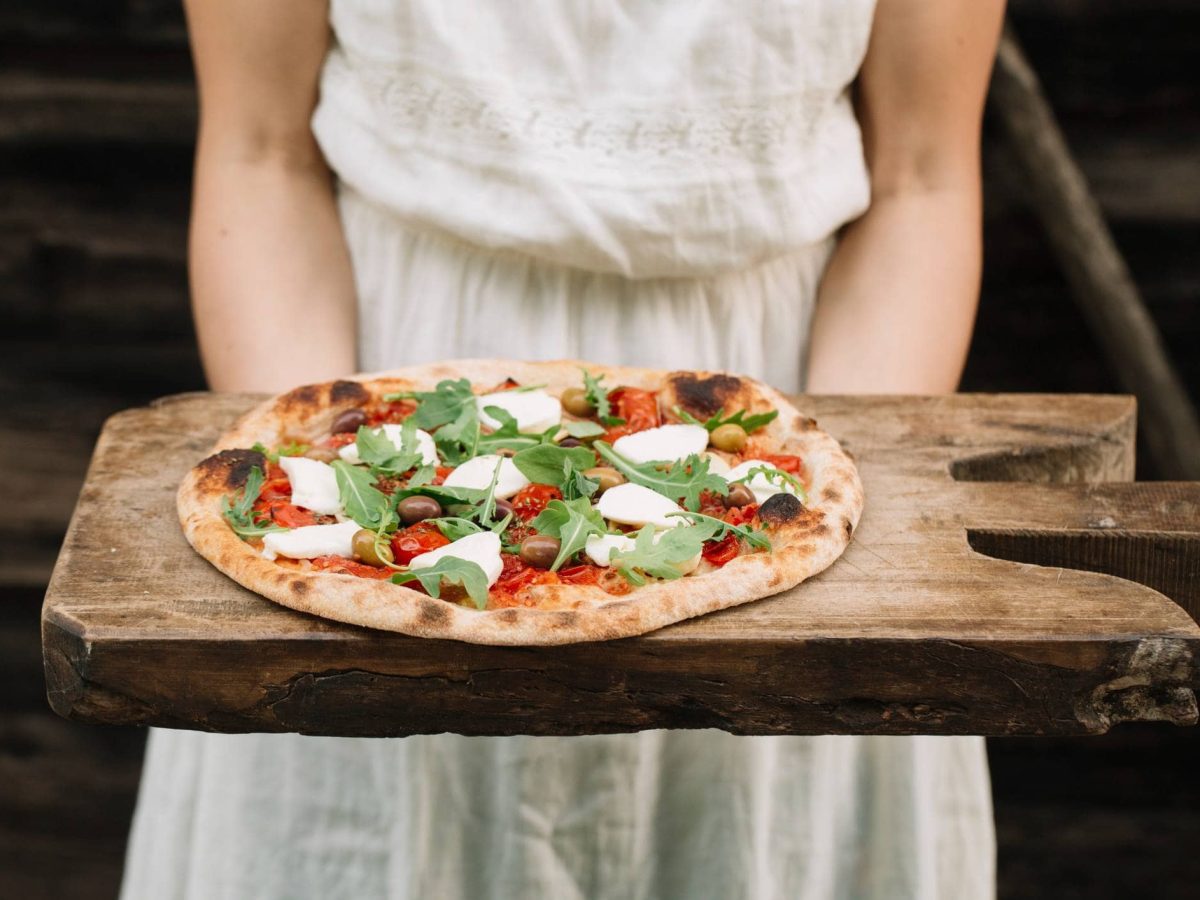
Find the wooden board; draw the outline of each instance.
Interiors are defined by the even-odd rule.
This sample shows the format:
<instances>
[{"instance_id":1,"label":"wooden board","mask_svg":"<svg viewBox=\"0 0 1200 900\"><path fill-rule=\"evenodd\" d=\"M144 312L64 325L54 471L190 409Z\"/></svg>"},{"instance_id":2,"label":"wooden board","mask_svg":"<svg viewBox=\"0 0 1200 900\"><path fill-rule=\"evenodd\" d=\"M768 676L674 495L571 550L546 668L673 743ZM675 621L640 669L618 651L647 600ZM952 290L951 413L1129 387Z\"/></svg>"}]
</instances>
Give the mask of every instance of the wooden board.
<instances>
[{"instance_id":1,"label":"wooden board","mask_svg":"<svg viewBox=\"0 0 1200 900\"><path fill-rule=\"evenodd\" d=\"M718 728L737 733L1007 734L1094 733L1131 719L1195 724L1199 628L1182 606L1147 586L1071 567L1094 567L1175 591L1177 600L1200 612L1200 484L1120 483L1133 475L1134 402L1116 396L962 395L943 397L800 397L797 402L857 456L868 499L861 525L847 553L829 571L783 594L634 639L550 648L502 648L417 639L332 623L279 607L227 580L188 548L174 516L175 486L229 422L258 398L187 393L112 417L102 434L43 608L43 637L49 702L61 715L87 722L142 724L214 730L386 736L449 731L467 734L580 734L662 728Z\"/></svg>"}]
</instances>

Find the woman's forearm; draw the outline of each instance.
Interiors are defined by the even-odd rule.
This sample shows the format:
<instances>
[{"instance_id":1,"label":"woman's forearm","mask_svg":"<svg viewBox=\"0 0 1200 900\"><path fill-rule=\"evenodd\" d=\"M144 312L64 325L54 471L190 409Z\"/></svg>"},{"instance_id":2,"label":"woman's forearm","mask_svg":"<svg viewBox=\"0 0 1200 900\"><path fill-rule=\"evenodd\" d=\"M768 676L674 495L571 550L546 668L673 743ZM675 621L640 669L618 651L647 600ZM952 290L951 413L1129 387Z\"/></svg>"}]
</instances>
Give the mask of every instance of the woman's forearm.
<instances>
[{"instance_id":1,"label":"woman's forearm","mask_svg":"<svg viewBox=\"0 0 1200 900\"><path fill-rule=\"evenodd\" d=\"M353 278L329 174L320 160L243 159L205 146L202 135L190 239L190 269L194 312L205 371L212 389L278 391L300 384L344 375L354 371L356 326Z\"/></svg>"},{"instance_id":2,"label":"woman's forearm","mask_svg":"<svg viewBox=\"0 0 1200 900\"><path fill-rule=\"evenodd\" d=\"M321 67L330 40L326 0L187 0L186 6L200 95L200 121L189 250L194 315L206 374L213 389L275 391L351 373L355 368L355 293L349 258L336 206L333 180L310 129Z\"/></svg>"},{"instance_id":3,"label":"woman's forearm","mask_svg":"<svg viewBox=\"0 0 1200 900\"><path fill-rule=\"evenodd\" d=\"M979 192L969 184L960 188L902 193L877 199L866 214L847 228L829 266L820 291L813 325L807 389L815 393L938 393L954 391L962 372L976 311L981 267L980 207Z\"/></svg>"}]
</instances>

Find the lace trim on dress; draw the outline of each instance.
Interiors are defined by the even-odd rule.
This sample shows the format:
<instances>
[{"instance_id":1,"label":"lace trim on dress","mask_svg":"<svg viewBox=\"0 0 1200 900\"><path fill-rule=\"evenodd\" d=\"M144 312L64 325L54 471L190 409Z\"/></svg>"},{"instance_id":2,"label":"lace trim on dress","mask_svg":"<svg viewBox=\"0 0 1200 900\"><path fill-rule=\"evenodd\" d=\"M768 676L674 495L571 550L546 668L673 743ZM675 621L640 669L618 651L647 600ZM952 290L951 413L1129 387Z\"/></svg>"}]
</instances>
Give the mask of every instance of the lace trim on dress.
<instances>
[{"instance_id":1,"label":"lace trim on dress","mask_svg":"<svg viewBox=\"0 0 1200 900\"><path fill-rule=\"evenodd\" d=\"M326 69L327 91L333 81L345 79L360 85L372 106L389 124L377 131L412 141L469 151L493 162L511 162L515 154L535 158L539 166L550 165L590 172L600 169L668 170L677 174L681 167L711 172L714 164L759 166L784 163L788 170L813 154L815 136L821 134L823 121L840 100L827 89L796 90L753 102L717 101L702 106L581 106L564 98L498 92L478 83L458 82L408 63L383 64L347 59L343 53L333 53Z\"/></svg>"}]
</instances>

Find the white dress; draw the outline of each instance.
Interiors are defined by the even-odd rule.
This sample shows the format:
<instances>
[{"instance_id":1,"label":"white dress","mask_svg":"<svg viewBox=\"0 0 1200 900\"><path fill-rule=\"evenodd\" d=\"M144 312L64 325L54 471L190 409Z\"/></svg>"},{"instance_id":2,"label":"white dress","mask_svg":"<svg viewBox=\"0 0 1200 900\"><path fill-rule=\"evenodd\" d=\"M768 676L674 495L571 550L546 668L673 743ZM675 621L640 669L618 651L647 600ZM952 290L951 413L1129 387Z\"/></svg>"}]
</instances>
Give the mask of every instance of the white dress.
<instances>
[{"instance_id":1,"label":"white dress","mask_svg":"<svg viewBox=\"0 0 1200 900\"><path fill-rule=\"evenodd\" d=\"M811 308L836 229L867 207L868 181L847 89L865 53L873 9L871 0L812 0L790 3L638 0L452 3L445 0L333 0L334 47L326 65L313 129L340 181L341 209L360 295L360 362L364 371L457 356L572 357L648 366L723 367L756 375L788 391L801 388ZM472 898L940 898L968 900L993 896L994 843L984 746L980 738L738 737L711 730L566 738L468 738L446 735L385 740L153 731L122 891L126 900L265 898L448 900Z\"/></svg>"}]
</instances>

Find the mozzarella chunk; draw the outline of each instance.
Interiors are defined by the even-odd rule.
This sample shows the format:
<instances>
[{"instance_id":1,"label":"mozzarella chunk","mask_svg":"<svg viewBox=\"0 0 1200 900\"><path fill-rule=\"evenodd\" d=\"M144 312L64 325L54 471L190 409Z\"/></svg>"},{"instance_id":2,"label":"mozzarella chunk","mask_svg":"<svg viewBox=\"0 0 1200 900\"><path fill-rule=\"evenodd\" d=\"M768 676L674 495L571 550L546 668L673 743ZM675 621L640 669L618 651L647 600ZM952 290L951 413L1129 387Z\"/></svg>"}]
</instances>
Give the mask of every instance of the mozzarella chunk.
<instances>
[{"instance_id":1,"label":"mozzarella chunk","mask_svg":"<svg viewBox=\"0 0 1200 900\"><path fill-rule=\"evenodd\" d=\"M760 504L773 495L785 492L795 495L797 493L794 487L785 481L778 483L774 483L768 480L762 473L758 473L749 482L744 482L755 496L756 500ZM730 482L737 481L744 478L753 468L764 468L774 470L779 468L772 463L760 460L748 460L731 469L721 476Z\"/></svg>"},{"instance_id":2,"label":"mozzarella chunk","mask_svg":"<svg viewBox=\"0 0 1200 900\"><path fill-rule=\"evenodd\" d=\"M627 551L633 548L635 541L631 536L606 534L602 536L594 535L588 537L585 546L585 553L592 562L599 566L606 567L610 565L609 558L612 550Z\"/></svg>"},{"instance_id":3,"label":"mozzarella chunk","mask_svg":"<svg viewBox=\"0 0 1200 900\"><path fill-rule=\"evenodd\" d=\"M492 532L487 531L468 535L441 547L414 557L409 564L409 570L429 568L443 558L451 557L474 563L482 568L488 579L489 588L499 579L503 569L503 563L501 557L501 542L499 536Z\"/></svg>"},{"instance_id":4,"label":"mozzarella chunk","mask_svg":"<svg viewBox=\"0 0 1200 900\"><path fill-rule=\"evenodd\" d=\"M421 454L423 464L436 466L440 462L433 437L426 431L417 428L415 433L418 450ZM402 449L402 425L389 423L373 430L374 434L379 434L381 429L384 436L396 447L398 451ZM338 449L340 458L351 464L357 465L361 462L356 443L352 442Z\"/></svg>"},{"instance_id":5,"label":"mozzarella chunk","mask_svg":"<svg viewBox=\"0 0 1200 900\"><path fill-rule=\"evenodd\" d=\"M449 487L462 487L486 490L489 486L496 471L496 466L500 465L500 472L495 491L495 498L507 500L530 482L509 458L493 454L485 454L471 459L454 469L445 480L444 484Z\"/></svg>"},{"instance_id":6,"label":"mozzarella chunk","mask_svg":"<svg viewBox=\"0 0 1200 900\"><path fill-rule=\"evenodd\" d=\"M483 395L476 398L479 418L482 425L493 430L498 429L501 423L487 414L484 408L490 406L499 407L507 412L516 420L518 429L521 433L541 433L561 422L562 416L562 407L559 399L548 394L543 390L536 389L525 391L506 391Z\"/></svg>"},{"instance_id":7,"label":"mozzarella chunk","mask_svg":"<svg viewBox=\"0 0 1200 900\"><path fill-rule=\"evenodd\" d=\"M640 526L651 524L660 529L672 528L687 522L683 517L668 517L668 513L684 511L677 503L646 487L630 483L625 483L609 489L600 496L595 508L605 519L622 524Z\"/></svg>"},{"instance_id":8,"label":"mozzarella chunk","mask_svg":"<svg viewBox=\"0 0 1200 900\"><path fill-rule=\"evenodd\" d=\"M319 514L332 515L339 515L343 513L343 509L334 469L326 463L303 457L292 457L282 456L279 462L280 467L285 471L292 488L292 503Z\"/></svg>"},{"instance_id":9,"label":"mozzarella chunk","mask_svg":"<svg viewBox=\"0 0 1200 900\"><path fill-rule=\"evenodd\" d=\"M702 453L708 445L709 433L703 426L687 424L669 424L623 436L614 442L613 449L619 454L636 463L663 461L676 462L694 454Z\"/></svg>"},{"instance_id":10,"label":"mozzarella chunk","mask_svg":"<svg viewBox=\"0 0 1200 900\"><path fill-rule=\"evenodd\" d=\"M726 460L716 453L706 452L703 457L709 461L709 472L723 477L727 478L731 468Z\"/></svg>"},{"instance_id":11,"label":"mozzarella chunk","mask_svg":"<svg viewBox=\"0 0 1200 900\"><path fill-rule=\"evenodd\" d=\"M593 563L599 566L608 567L610 563L610 555L615 548L618 552L630 551L635 545L635 537L623 535L609 535L599 536L593 535L587 539L584 552ZM698 553L692 558L681 563L674 564L676 568L685 575L695 570L699 565L702 555ZM656 544L664 532L657 532L653 537Z\"/></svg>"},{"instance_id":12,"label":"mozzarella chunk","mask_svg":"<svg viewBox=\"0 0 1200 900\"><path fill-rule=\"evenodd\" d=\"M324 555L352 556L352 537L361 528L355 521L349 521L336 524L304 526L282 532L270 532L264 535L262 557L273 560L280 556L296 559L309 559Z\"/></svg>"}]
</instances>

